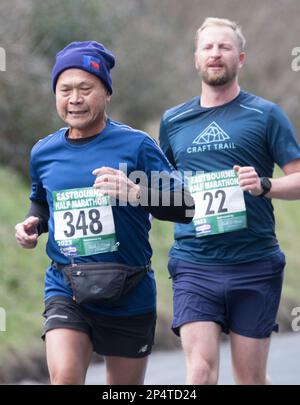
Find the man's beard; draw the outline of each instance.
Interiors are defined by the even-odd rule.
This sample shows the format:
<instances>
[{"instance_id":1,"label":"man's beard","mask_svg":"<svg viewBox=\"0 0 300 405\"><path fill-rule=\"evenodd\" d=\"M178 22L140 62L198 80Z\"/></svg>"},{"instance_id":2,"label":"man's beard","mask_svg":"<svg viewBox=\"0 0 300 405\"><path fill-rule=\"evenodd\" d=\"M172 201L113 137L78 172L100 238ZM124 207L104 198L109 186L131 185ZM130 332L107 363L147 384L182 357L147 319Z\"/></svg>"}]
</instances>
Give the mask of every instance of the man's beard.
<instances>
[{"instance_id":1,"label":"man's beard","mask_svg":"<svg viewBox=\"0 0 300 405\"><path fill-rule=\"evenodd\" d=\"M219 86L227 84L233 81L237 75L237 67L229 68L227 66L223 66L223 70L215 72L210 72L208 67L207 67L201 71L201 76L203 81L207 84L211 86Z\"/></svg>"}]
</instances>

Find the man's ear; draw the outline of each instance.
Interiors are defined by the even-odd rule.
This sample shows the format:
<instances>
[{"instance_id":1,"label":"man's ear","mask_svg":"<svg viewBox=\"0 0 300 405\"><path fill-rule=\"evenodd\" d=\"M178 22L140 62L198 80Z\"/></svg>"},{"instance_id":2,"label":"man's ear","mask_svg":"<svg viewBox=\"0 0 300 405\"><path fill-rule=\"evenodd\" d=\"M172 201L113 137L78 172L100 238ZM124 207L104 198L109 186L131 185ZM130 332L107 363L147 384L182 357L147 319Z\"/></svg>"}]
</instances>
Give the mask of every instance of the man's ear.
<instances>
[{"instance_id":1,"label":"man's ear","mask_svg":"<svg viewBox=\"0 0 300 405\"><path fill-rule=\"evenodd\" d=\"M242 68L243 64L244 66L245 58L245 52L240 52L239 59L239 66L237 67Z\"/></svg>"},{"instance_id":2,"label":"man's ear","mask_svg":"<svg viewBox=\"0 0 300 405\"><path fill-rule=\"evenodd\" d=\"M194 54L194 62L195 68L198 72L199 70L199 65L197 57L197 51L195 51Z\"/></svg>"}]
</instances>

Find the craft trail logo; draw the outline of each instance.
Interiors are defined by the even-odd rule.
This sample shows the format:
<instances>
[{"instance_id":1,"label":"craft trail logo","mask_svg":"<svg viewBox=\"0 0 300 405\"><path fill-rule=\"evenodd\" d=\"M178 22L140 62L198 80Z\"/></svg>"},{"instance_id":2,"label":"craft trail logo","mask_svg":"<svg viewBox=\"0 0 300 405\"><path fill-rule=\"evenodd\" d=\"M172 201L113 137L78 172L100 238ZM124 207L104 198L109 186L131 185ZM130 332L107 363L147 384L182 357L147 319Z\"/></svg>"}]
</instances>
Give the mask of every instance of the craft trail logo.
<instances>
[{"instance_id":1,"label":"craft trail logo","mask_svg":"<svg viewBox=\"0 0 300 405\"><path fill-rule=\"evenodd\" d=\"M5 312L4 308L0 307L0 332L5 332L6 330L6 310Z\"/></svg>"},{"instance_id":2,"label":"craft trail logo","mask_svg":"<svg viewBox=\"0 0 300 405\"><path fill-rule=\"evenodd\" d=\"M0 47L0 71L6 71L6 52L4 48Z\"/></svg>"},{"instance_id":3,"label":"craft trail logo","mask_svg":"<svg viewBox=\"0 0 300 405\"><path fill-rule=\"evenodd\" d=\"M292 56L294 56L296 57L292 60L291 67L294 72L296 72L300 71L300 47L296 47L292 49Z\"/></svg>"},{"instance_id":4,"label":"craft trail logo","mask_svg":"<svg viewBox=\"0 0 300 405\"><path fill-rule=\"evenodd\" d=\"M230 141L230 136L214 121L202 131L194 140L192 144L198 146L192 146L187 148L187 153L191 154L192 153L196 153L200 152L217 150L230 149L235 149L236 147L234 143Z\"/></svg>"},{"instance_id":5,"label":"craft trail logo","mask_svg":"<svg viewBox=\"0 0 300 405\"><path fill-rule=\"evenodd\" d=\"M193 144L206 144L216 142L222 142L230 138L226 132L222 130L218 124L214 121L203 131L197 136L193 142Z\"/></svg>"}]
</instances>

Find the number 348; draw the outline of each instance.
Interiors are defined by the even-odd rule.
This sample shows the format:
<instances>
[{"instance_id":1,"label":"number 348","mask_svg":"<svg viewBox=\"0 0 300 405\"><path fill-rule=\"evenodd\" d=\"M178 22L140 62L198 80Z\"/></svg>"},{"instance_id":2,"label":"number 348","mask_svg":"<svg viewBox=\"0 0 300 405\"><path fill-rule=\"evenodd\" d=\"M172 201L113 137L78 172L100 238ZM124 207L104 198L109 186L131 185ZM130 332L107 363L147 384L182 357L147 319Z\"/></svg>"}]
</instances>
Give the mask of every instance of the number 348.
<instances>
[{"instance_id":1,"label":"number 348","mask_svg":"<svg viewBox=\"0 0 300 405\"><path fill-rule=\"evenodd\" d=\"M78 231L84 236L88 235L88 233L95 235L100 234L103 228L102 224L100 221L100 214L99 210L95 209L91 209L87 212L83 210L79 210L78 216L69 211L66 211L63 216L63 218L66 222L67 230L64 230L64 235L69 238L74 236Z\"/></svg>"}]
</instances>

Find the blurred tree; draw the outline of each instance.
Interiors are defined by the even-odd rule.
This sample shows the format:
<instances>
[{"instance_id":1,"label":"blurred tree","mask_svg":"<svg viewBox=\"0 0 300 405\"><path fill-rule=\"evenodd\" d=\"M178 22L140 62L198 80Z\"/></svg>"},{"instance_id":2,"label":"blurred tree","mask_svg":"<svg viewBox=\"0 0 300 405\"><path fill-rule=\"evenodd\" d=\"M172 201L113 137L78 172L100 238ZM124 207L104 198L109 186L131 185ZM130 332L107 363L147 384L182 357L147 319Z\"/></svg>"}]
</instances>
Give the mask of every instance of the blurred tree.
<instances>
[{"instance_id":1,"label":"blurred tree","mask_svg":"<svg viewBox=\"0 0 300 405\"><path fill-rule=\"evenodd\" d=\"M33 0L2 0L0 6L1 24L0 32L3 39L2 45L7 54L7 72L1 72L0 79L0 97L1 135L0 157L1 163L13 166L22 173L28 173L28 155L30 149L37 139L46 135L56 128L63 125L57 117L54 106L54 97L50 88L50 73L56 52L72 41L85 40L97 40L111 46L112 31L117 30L126 12L126 7L120 6L116 9L109 7L109 1L102 1L92 0L88 2L81 0L64 0L63 2L56 0L37 2Z\"/></svg>"},{"instance_id":2,"label":"blurred tree","mask_svg":"<svg viewBox=\"0 0 300 405\"><path fill-rule=\"evenodd\" d=\"M43 54L48 60L51 65L58 50L62 48L72 41L97 40L111 47L112 30L116 27L119 20L119 14L109 6L109 0L91 0L87 1L83 0L52 0L50 1L44 1L34 8L30 17L31 35L31 40L33 48L33 53Z\"/></svg>"}]
</instances>

